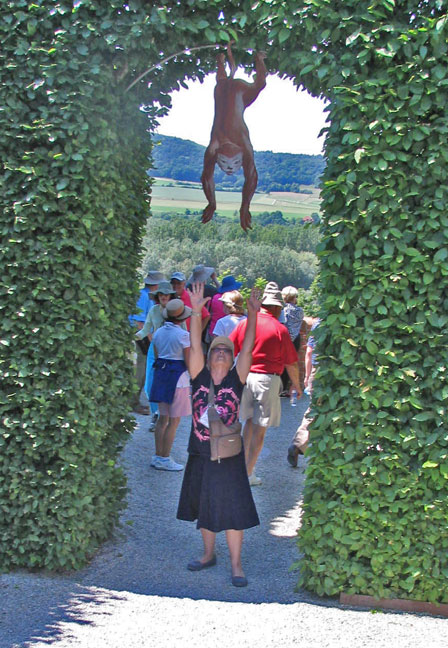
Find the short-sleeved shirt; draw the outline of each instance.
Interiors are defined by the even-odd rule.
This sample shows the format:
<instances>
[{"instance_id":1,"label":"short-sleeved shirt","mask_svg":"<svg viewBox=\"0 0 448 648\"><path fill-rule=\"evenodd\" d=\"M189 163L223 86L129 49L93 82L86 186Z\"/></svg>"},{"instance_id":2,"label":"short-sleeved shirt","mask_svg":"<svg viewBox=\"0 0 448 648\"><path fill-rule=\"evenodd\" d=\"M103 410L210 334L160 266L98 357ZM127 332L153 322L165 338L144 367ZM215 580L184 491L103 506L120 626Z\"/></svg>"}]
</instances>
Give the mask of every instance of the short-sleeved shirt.
<instances>
[{"instance_id":1,"label":"short-sleeved shirt","mask_svg":"<svg viewBox=\"0 0 448 648\"><path fill-rule=\"evenodd\" d=\"M200 420L207 409L211 376L209 370L205 365L201 372L191 381L192 391L192 428L188 448L189 454L210 454L210 431ZM216 409L223 422L228 426L238 421L240 403L244 385L241 382L235 366L234 366L223 379L220 384L214 386Z\"/></svg>"},{"instance_id":2,"label":"short-sleeved shirt","mask_svg":"<svg viewBox=\"0 0 448 648\"><path fill-rule=\"evenodd\" d=\"M252 363L250 371L256 373L276 374L281 375L286 365L295 364L298 359L297 352L292 342L286 326L282 324L269 312L258 312L257 319L255 341L252 353ZM234 330L229 337L234 343L235 349L235 356L241 351L247 324L247 320L243 320Z\"/></svg>"},{"instance_id":3,"label":"short-sleeved shirt","mask_svg":"<svg viewBox=\"0 0 448 648\"><path fill-rule=\"evenodd\" d=\"M171 322L166 322L163 326L156 331L153 338L153 343L159 358L178 360L184 360L183 349L190 347L190 337L189 333L181 328L177 325Z\"/></svg>"},{"instance_id":4,"label":"short-sleeved shirt","mask_svg":"<svg viewBox=\"0 0 448 648\"><path fill-rule=\"evenodd\" d=\"M220 299L222 294L216 293L213 297L208 304L209 309L211 318L210 317L209 330L210 334L216 334L214 331L216 323L223 317L225 316L224 306L222 301Z\"/></svg>"},{"instance_id":5,"label":"short-sleeved shirt","mask_svg":"<svg viewBox=\"0 0 448 648\"><path fill-rule=\"evenodd\" d=\"M217 336L224 336L228 337L230 334L242 320L246 319L245 315L230 314L218 320L214 329L213 334Z\"/></svg>"}]
</instances>

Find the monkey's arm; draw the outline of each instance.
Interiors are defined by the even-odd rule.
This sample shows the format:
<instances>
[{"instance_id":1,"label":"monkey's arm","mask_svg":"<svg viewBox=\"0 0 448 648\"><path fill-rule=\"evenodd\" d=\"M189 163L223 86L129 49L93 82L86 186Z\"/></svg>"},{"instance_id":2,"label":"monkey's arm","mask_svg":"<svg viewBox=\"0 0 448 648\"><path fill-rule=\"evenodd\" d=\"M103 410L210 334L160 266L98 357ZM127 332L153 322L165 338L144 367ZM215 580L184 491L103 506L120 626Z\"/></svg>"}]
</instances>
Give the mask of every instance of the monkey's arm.
<instances>
[{"instance_id":1,"label":"monkey's arm","mask_svg":"<svg viewBox=\"0 0 448 648\"><path fill-rule=\"evenodd\" d=\"M216 80L217 82L223 79L227 79L227 76L225 68L225 55L221 52L217 57L217 69Z\"/></svg>"},{"instance_id":2,"label":"monkey's arm","mask_svg":"<svg viewBox=\"0 0 448 648\"><path fill-rule=\"evenodd\" d=\"M233 55L231 48L231 43L228 43L227 48L227 55L230 68L230 78L233 78L237 67L234 60Z\"/></svg>"},{"instance_id":3,"label":"monkey's arm","mask_svg":"<svg viewBox=\"0 0 448 648\"><path fill-rule=\"evenodd\" d=\"M248 85L243 96L245 107L249 106L257 98L259 94L266 86L266 77L268 72L264 62L266 55L264 52L256 52L255 68L256 72L254 83Z\"/></svg>"}]
</instances>

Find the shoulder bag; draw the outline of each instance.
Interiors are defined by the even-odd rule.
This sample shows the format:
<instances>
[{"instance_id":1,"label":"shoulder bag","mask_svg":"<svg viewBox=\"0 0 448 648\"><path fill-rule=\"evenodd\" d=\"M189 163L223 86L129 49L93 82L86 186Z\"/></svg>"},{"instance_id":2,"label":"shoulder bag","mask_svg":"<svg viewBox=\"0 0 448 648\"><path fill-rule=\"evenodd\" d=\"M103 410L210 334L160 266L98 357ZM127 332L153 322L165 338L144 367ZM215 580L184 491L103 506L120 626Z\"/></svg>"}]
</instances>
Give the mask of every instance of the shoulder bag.
<instances>
[{"instance_id":1,"label":"shoulder bag","mask_svg":"<svg viewBox=\"0 0 448 648\"><path fill-rule=\"evenodd\" d=\"M215 397L213 380L211 380L208 400L209 404L208 411L208 416L210 435L210 442L211 460L220 462L223 459L238 455L242 449L241 424L237 421L231 425L227 425L223 422L215 408Z\"/></svg>"}]
</instances>

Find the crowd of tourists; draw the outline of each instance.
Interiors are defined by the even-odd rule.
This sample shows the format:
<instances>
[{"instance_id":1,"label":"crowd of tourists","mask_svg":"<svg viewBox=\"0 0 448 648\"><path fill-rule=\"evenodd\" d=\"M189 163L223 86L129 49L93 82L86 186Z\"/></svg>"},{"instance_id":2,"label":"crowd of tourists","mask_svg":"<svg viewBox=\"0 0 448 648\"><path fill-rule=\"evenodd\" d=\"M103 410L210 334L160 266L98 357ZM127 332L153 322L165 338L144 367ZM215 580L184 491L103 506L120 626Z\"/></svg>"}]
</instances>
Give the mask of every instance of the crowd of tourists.
<instances>
[{"instance_id":1,"label":"crowd of tourists","mask_svg":"<svg viewBox=\"0 0 448 648\"><path fill-rule=\"evenodd\" d=\"M178 519L197 522L202 535L204 550L202 556L188 564L188 570L197 571L216 565L215 538L217 532L225 530L232 568L232 584L238 587L248 585L241 563L243 531L260 523L250 488L263 483L255 472L267 428L280 426L282 396L290 397L293 405L304 389L310 395L317 362L312 328L319 322L307 316L297 304L298 290L290 285L281 290L275 282L269 282L262 293L254 289L245 303L240 291L241 285L232 275L225 276L220 283L213 268L202 265L195 266L188 280L182 272L175 271L168 278L158 271L149 271L137 303L137 313L130 316L130 324L135 327L137 388L132 408L135 412L150 416L149 430L154 432L155 451L150 464L155 470L180 471L185 469L177 514ZM182 416L191 416L192 421L186 466L174 460L171 455L177 428ZM288 463L296 468L299 455L304 453L308 444L310 416L308 409L286 453ZM142 405L140 399L143 388L150 406Z\"/></svg>"}]
</instances>

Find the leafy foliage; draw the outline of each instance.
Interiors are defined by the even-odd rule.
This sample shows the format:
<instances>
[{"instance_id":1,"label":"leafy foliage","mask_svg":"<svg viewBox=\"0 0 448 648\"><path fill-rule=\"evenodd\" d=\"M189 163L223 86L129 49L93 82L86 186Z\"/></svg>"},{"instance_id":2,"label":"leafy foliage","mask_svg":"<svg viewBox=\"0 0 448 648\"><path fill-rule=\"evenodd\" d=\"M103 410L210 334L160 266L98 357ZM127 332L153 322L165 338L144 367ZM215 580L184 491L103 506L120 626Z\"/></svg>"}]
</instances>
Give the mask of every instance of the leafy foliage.
<instances>
[{"instance_id":1,"label":"leafy foliage","mask_svg":"<svg viewBox=\"0 0 448 648\"><path fill-rule=\"evenodd\" d=\"M135 267L147 205L147 179L143 169L150 150L150 142L140 136L147 128L147 118L122 97L117 101L115 76L106 41L97 35L107 13L100 8L95 16L84 6L75 14L59 5L52 12L48 3L8 3L11 13L3 15L2 84L8 87L7 112L2 116L1 143L5 168L1 212L2 245L1 312L2 325L1 368L2 375L0 457L2 520L0 539L0 561L3 568L13 565L60 567L79 566L110 533L122 505L125 483L121 468L116 465L117 452L132 427L126 413L130 399L129 333L125 318L135 302Z\"/></svg>"},{"instance_id":2,"label":"leafy foliage","mask_svg":"<svg viewBox=\"0 0 448 648\"><path fill-rule=\"evenodd\" d=\"M299 192L302 185L313 185L317 186L325 165L324 156L282 153L274 153L270 151L256 152L254 157L259 177L257 190L266 192L275 191L286 191ZM194 142L179 138L161 135L157 135L154 139L156 145L153 152L154 168L151 174L155 177L168 177L176 180L200 182L202 171L205 147ZM233 176L228 176L216 166L215 171L215 183L217 189L242 189L244 182L244 176L242 170Z\"/></svg>"},{"instance_id":3,"label":"leafy foliage","mask_svg":"<svg viewBox=\"0 0 448 648\"><path fill-rule=\"evenodd\" d=\"M290 33L303 33L301 79L317 92L324 91L330 100L326 149L327 165L323 180L323 241L318 248L323 304L320 312L324 322L318 330L319 366L315 385L315 418L311 433L312 444L305 493L305 514L298 544L305 555L301 563L301 583L320 594L356 593L446 602L448 498L447 371L448 316L447 277L448 237L446 171L447 68L440 65L447 52L447 19L441 2L417 3L384 0L367 6L354 1L331 4L320 0L299 3ZM276 18L271 24L281 25L283 7Z\"/></svg>"},{"instance_id":4,"label":"leafy foliage","mask_svg":"<svg viewBox=\"0 0 448 648\"><path fill-rule=\"evenodd\" d=\"M304 310L305 315L313 317L318 317L321 309L321 296L319 279L319 275L317 275L308 289L299 288L297 301L297 305L301 306Z\"/></svg>"}]
</instances>

